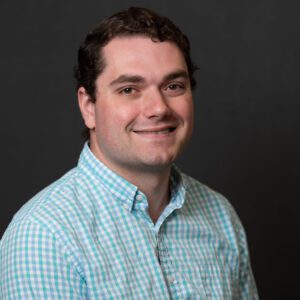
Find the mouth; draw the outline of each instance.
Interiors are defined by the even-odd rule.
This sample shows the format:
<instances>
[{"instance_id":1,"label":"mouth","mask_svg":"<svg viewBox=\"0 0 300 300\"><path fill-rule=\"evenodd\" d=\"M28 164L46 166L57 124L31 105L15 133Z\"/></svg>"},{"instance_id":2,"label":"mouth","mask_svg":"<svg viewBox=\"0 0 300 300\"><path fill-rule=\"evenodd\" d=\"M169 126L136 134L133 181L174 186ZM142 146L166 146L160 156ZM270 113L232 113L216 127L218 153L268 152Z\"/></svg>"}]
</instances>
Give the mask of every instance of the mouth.
<instances>
[{"instance_id":1,"label":"mouth","mask_svg":"<svg viewBox=\"0 0 300 300\"><path fill-rule=\"evenodd\" d=\"M147 134L151 135L155 134L156 135L162 135L171 133L175 131L176 129L175 125L174 127L160 128L155 129L153 128L142 130L133 130L133 132L139 134L143 134L147 135Z\"/></svg>"},{"instance_id":2,"label":"mouth","mask_svg":"<svg viewBox=\"0 0 300 300\"><path fill-rule=\"evenodd\" d=\"M159 135L162 134L167 134L175 131L176 129L176 127L168 127L170 128L161 129L153 130L155 129L145 130L134 130L132 131L138 134L155 134Z\"/></svg>"}]
</instances>

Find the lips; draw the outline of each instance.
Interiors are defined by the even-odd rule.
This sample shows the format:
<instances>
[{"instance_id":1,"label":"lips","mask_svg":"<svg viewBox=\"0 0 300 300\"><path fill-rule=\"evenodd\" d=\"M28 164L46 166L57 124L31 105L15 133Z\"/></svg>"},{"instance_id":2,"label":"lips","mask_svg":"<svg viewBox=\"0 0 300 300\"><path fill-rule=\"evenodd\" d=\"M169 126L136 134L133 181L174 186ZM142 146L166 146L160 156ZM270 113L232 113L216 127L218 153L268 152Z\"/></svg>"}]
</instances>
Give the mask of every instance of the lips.
<instances>
[{"instance_id":1,"label":"lips","mask_svg":"<svg viewBox=\"0 0 300 300\"><path fill-rule=\"evenodd\" d=\"M138 134L167 134L172 132L175 131L176 127L174 126L169 126L171 127L157 128L153 128L138 130L134 130L132 131Z\"/></svg>"},{"instance_id":2,"label":"lips","mask_svg":"<svg viewBox=\"0 0 300 300\"><path fill-rule=\"evenodd\" d=\"M133 131L136 133L145 134L166 134L174 131L175 129L175 127L171 127L173 128L169 128L161 130L137 130Z\"/></svg>"}]
</instances>

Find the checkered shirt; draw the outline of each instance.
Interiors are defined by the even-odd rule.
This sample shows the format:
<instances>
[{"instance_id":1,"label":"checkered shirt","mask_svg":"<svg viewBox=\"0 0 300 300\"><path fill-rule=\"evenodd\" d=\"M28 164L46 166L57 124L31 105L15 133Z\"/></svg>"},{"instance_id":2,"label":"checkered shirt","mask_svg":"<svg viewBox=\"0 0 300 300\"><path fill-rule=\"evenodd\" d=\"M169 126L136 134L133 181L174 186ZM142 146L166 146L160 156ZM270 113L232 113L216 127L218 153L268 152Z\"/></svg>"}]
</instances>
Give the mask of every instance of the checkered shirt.
<instances>
[{"instance_id":1,"label":"checkered shirt","mask_svg":"<svg viewBox=\"0 0 300 300\"><path fill-rule=\"evenodd\" d=\"M146 197L138 188L111 171L94 156L86 143L82 152L77 166L60 179L46 188L25 204L15 216L2 238L0 244L0 300L35 299L140 299L216 299L229 300L258 299L257 293L250 265L247 244L244 230L235 212L225 198L199 182L181 173L177 168L173 167L170 181L171 195L170 202L154 225L149 215Z\"/></svg>"}]
</instances>

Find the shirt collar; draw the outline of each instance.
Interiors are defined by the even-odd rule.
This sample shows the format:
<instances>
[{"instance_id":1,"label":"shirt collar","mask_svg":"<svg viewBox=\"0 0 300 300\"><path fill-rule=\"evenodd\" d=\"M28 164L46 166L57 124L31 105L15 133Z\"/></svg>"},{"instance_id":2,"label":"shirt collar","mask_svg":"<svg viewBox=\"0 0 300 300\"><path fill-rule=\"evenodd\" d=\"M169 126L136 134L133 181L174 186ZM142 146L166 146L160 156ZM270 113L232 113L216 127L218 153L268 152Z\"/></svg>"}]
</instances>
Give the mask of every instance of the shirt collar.
<instances>
[{"instance_id":1,"label":"shirt collar","mask_svg":"<svg viewBox=\"0 0 300 300\"><path fill-rule=\"evenodd\" d=\"M138 187L129 182L114 172L101 162L92 152L89 147L88 142L86 142L82 151L79 159L78 166L91 180L95 180L122 202L123 206L130 211L131 211L135 202L137 195L141 193L138 189ZM184 202L185 188L185 183L184 176L182 176L180 170L174 164L172 168L170 180L171 199L169 200L176 202L176 207L181 208Z\"/></svg>"},{"instance_id":2,"label":"shirt collar","mask_svg":"<svg viewBox=\"0 0 300 300\"><path fill-rule=\"evenodd\" d=\"M177 166L173 164L172 167L170 179L170 202L172 202L173 200L174 208L181 208L183 205L185 200L186 186L187 186L185 178L178 167Z\"/></svg>"},{"instance_id":3,"label":"shirt collar","mask_svg":"<svg viewBox=\"0 0 300 300\"><path fill-rule=\"evenodd\" d=\"M115 196L118 199L122 202L126 209L130 210L132 209L133 201L137 192L138 188L111 170L98 159L92 152L89 147L88 143L86 142L82 151L79 159L78 166L90 179L88 180L94 180Z\"/></svg>"}]
</instances>

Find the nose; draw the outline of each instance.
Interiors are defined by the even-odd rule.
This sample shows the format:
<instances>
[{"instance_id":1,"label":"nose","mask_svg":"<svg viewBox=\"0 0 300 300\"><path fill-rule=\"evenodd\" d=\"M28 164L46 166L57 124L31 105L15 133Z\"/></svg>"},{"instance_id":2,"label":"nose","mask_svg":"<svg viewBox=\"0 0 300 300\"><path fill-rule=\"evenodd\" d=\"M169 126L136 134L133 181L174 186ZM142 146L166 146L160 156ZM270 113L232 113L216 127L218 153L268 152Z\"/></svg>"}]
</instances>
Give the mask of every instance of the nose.
<instances>
[{"instance_id":1,"label":"nose","mask_svg":"<svg viewBox=\"0 0 300 300\"><path fill-rule=\"evenodd\" d=\"M163 93L159 90L151 90L153 91L149 91L144 99L143 104L143 109L144 115L148 118L154 118L161 119L171 114L171 110L168 103L168 100Z\"/></svg>"}]
</instances>

